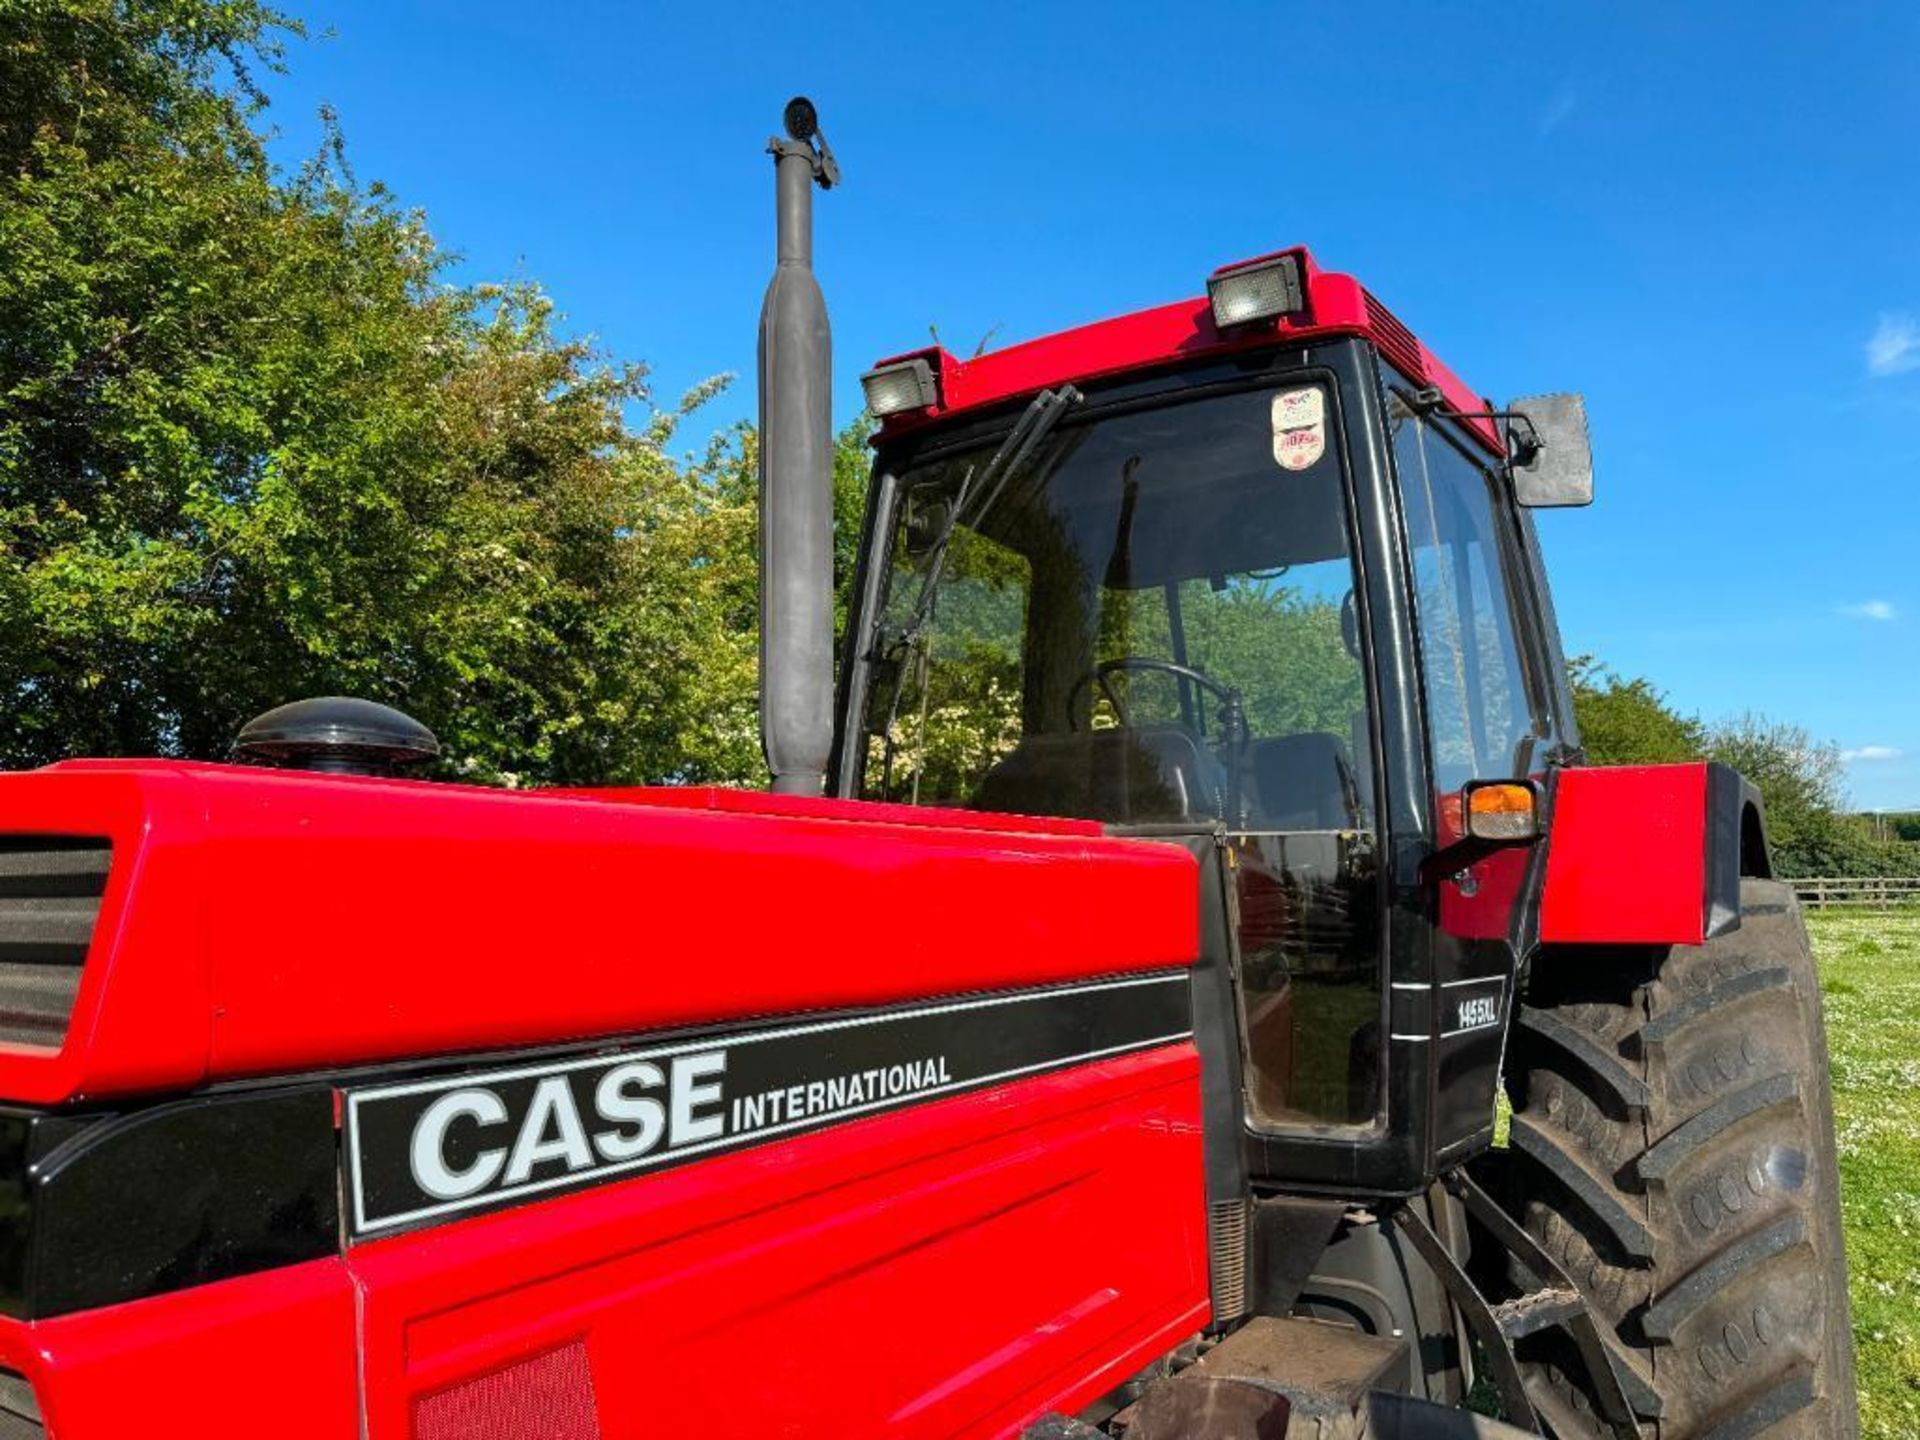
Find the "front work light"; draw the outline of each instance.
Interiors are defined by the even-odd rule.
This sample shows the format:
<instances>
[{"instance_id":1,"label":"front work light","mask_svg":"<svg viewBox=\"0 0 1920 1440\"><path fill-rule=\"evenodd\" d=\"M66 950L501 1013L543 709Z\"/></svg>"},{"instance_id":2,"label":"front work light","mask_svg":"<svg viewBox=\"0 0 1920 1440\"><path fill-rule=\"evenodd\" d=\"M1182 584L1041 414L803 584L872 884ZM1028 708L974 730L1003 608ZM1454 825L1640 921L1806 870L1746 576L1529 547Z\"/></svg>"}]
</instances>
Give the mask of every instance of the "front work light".
<instances>
[{"instance_id":1,"label":"front work light","mask_svg":"<svg viewBox=\"0 0 1920 1440\"><path fill-rule=\"evenodd\" d=\"M1289 252L1215 272L1207 281L1208 296L1216 329L1222 330L1299 312L1306 307L1299 254Z\"/></svg>"},{"instance_id":2,"label":"front work light","mask_svg":"<svg viewBox=\"0 0 1920 1440\"><path fill-rule=\"evenodd\" d=\"M915 358L881 366L863 375L861 381L868 410L876 417L932 408L939 403L939 387L933 370L926 358Z\"/></svg>"}]
</instances>

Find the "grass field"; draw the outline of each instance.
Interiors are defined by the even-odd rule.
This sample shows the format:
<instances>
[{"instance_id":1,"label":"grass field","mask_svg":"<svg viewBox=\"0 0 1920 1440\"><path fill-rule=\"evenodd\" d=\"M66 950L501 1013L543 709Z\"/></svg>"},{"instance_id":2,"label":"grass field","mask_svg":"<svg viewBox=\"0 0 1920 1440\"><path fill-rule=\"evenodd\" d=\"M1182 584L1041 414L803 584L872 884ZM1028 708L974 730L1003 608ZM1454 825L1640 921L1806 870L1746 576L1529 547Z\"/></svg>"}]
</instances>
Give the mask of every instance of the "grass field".
<instances>
[{"instance_id":1,"label":"grass field","mask_svg":"<svg viewBox=\"0 0 1920 1440\"><path fill-rule=\"evenodd\" d=\"M1832 1062L1863 1429L1869 1440L1909 1440L1920 1435L1920 908L1891 912L1809 911L1808 921L1821 971Z\"/></svg>"}]
</instances>

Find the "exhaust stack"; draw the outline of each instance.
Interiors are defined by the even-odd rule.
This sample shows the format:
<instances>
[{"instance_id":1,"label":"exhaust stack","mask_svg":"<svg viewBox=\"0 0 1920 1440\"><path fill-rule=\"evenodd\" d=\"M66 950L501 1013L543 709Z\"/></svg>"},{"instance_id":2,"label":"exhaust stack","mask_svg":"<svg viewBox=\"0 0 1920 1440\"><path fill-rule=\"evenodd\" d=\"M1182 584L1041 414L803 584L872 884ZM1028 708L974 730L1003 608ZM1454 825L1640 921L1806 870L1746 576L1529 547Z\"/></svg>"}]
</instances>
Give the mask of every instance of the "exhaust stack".
<instances>
[{"instance_id":1,"label":"exhaust stack","mask_svg":"<svg viewBox=\"0 0 1920 1440\"><path fill-rule=\"evenodd\" d=\"M831 339L824 299L812 270L812 187L831 188L840 177L810 101L797 96L784 109L785 137L768 141L777 166L777 264L763 303L759 329L761 614L760 705L763 747L775 793L819 795L823 789L833 730Z\"/></svg>"}]
</instances>

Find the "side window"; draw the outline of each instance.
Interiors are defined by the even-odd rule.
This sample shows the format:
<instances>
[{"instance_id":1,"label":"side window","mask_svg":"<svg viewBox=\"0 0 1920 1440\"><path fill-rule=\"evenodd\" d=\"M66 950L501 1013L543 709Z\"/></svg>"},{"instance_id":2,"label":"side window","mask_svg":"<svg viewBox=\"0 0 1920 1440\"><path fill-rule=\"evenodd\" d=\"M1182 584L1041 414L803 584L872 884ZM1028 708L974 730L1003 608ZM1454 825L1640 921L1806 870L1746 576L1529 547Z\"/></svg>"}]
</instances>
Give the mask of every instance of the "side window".
<instances>
[{"instance_id":1,"label":"side window","mask_svg":"<svg viewBox=\"0 0 1920 1440\"><path fill-rule=\"evenodd\" d=\"M1500 537L1501 520L1490 474L1396 395L1389 395L1389 417L1412 563L1436 785L1444 794L1473 779L1516 778L1527 771L1532 742L1546 733L1542 708L1529 681L1514 624L1513 578Z\"/></svg>"}]
</instances>

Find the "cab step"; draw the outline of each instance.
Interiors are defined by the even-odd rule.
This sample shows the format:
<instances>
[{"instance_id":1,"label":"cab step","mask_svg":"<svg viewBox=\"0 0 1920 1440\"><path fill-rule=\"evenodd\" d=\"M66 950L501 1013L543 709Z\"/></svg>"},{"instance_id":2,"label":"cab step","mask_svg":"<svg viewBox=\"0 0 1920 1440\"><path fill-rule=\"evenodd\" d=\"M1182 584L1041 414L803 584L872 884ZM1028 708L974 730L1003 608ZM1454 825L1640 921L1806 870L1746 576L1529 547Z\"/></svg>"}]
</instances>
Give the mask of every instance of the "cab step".
<instances>
[{"instance_id":1,"label":"cab step","mask_svg":"<svg viewBox=\"0 0 1920 1440\"><path fill-rule=\"evenodd\" d=\"M1100 1425L1056 1415L1042 1417L1023 1432L1022 1440L1260 1440L1279 1434L1320 1437L1324 1440L1529 1440L1522 1432L1488 1418L1394 1393L1391 1388L1405 1370L1410 1341L1369 1335L1344 1324L1297 1317L1256 1317L1208 1348L1191 1364L1143 1383L1137 1396Z\"/></svg>"},{"instance_id":2,"label":"cab step","mask_svg":"<svg viewBox=\"0 0 1920 1440\"><path fill-rule=\"evenodd\" d=\"M1637 1440L1641 1432L1616 1361L1583 1297L1557 1262L1463 1170L1442 1177L1444 1185L1532 1280L1536 1288L1496 1304L1487 1300L1459 1262L1412 1205L1402 1205L1394 1214L1397 1223L1446 1289L1483 1348L1507 1419L1523 1427L1539 1430L1541 1421L1512 1348L1515 1340L1551 1329L1561 1330L1578 1349L1596 1411L1617 1440Z\"/></svg>"},{"instance_id":3,"label":"cab step","mask_svg":"<svg viewBox=\"0 0 1920 1440\"><path fill-rule=\"evenodd\" d=\"M1585 1302L1576 1291L1557 1288L1542 1288L1491 1306L1492 1312L1501 1329L1512 1341L1539 1331L1563 1325L1585 1311Z\"/></svg>"}]
</instances>

